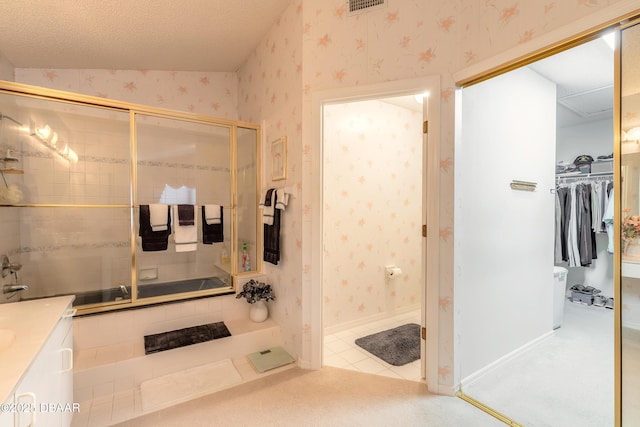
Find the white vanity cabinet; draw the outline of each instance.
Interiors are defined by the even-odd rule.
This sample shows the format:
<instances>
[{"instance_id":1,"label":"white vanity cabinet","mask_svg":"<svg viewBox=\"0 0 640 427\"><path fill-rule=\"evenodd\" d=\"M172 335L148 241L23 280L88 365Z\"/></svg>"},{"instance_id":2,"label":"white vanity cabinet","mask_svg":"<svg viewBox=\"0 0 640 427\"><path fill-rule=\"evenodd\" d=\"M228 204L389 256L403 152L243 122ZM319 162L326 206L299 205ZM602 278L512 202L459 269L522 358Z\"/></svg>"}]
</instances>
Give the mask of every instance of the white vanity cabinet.
<instances>
[{"instance_id":1,"label":"white vanity cabinet","mask_svg":"<svg viewBox=\"0 0 640 427\"><path fill-rule=\"evenodd\" d=\"M7 401L12 413L12 417L8 417L6 411L0 418L0 427L23 427L32 426L55 427L70 427L73 411L73 340L72 321L73 311L70 303L59 318L53 330L37 353L13 390Z\"/></svg>"}]
</instances>

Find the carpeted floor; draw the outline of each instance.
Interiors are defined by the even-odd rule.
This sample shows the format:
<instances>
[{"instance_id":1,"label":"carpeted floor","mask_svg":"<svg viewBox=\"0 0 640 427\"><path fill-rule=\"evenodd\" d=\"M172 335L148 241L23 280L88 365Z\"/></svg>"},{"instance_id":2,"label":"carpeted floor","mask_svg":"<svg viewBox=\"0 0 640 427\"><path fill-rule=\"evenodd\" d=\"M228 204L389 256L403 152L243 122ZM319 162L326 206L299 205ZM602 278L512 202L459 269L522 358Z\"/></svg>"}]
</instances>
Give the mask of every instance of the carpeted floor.
<instances>
[{"instance_id":1,"label":"carpeted floor","mask_svg":"<svg viewBox=\"0 0 640 427\"><path fill-rule=\"evenodd\" d=\"M327 426L377 426L464 427L505 426L501 422L458 398L433 395L427 392L424 384L412 381L389 378L328 367L313 371L295 368L267 377L128 421L118 425L123 427L168 426Z\"/></svg>"},{"instance_id":2,"label":"carpeted floor","mask_svg":"<svg viewBox=\"0 0 640 427\"><path fill-rule=\"evenodd\" d=\"M565 307L564 324L554 335L518 357L507 362L470 385L461 387L465 393L527 427L548 427L565 426L602 427L614 425L613 310L567 302Z\"/></svg>"}]
</instances>

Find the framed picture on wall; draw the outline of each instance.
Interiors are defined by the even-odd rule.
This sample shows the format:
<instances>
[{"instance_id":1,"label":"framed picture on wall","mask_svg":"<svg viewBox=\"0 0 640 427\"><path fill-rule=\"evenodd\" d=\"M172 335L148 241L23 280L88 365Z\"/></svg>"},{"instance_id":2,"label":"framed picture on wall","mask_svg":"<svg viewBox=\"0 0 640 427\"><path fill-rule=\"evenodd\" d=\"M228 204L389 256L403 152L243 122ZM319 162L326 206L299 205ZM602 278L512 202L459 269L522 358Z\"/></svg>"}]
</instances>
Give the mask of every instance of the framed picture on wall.
<instances>
[{"instance_id":1,"label":"framed picture on wall","mask_svg":"<svg viewBox=\"0 0 640 427\"><path fill-rule=\"evenodd\" d=\"M271 147L272 180L275 181L282 180L286 179L287 167L287 141L286 136L282 136L282 137L272 142Z\"/></svg>"}]
</instances>

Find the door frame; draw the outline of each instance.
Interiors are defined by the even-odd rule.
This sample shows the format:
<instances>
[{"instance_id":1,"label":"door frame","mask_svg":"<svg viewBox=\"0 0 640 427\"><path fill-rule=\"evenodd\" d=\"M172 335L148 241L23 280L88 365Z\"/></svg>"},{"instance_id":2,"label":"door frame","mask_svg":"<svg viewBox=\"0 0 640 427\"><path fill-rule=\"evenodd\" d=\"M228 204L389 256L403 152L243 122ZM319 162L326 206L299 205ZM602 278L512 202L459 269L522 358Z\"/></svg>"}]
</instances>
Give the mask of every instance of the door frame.
<instances>
[{"instance_id":1,"label":"door frame","mask_svg":"<svg viewBox=\"0 0 640 427\"><path fill-rule=\"evenodd\" d=\"M440 138L440 76L429 76L419 78L386 82L377 84L318 91L313 93L311 111L313 116L312 139L313 147L318 150L313 157L310 177L311 187L310 201L312 206L319 207L311 211L311 238L312 256L310 269L312 286L309 294L311 311L310 322L311 355L310 368L317 369L322 367L323 313L323 193L323 134L323 108L325 104L353 101L359 101L429 92L428 103L423 106L423 114L429 122L429 132L423 140L423 192L423 223L431 230L438 230ZM421 357L429 391L438 393L438 329L439 263L438 232L431 232L423 242L423 277L421 309L421 323L426 329L426 340Z\"/></svg>"},{"instance_id":2,"label":"door frame","mask_svg":"<svg viewBox=\"0 0 640 427\"><path fill-rule=\"evenodd\" d=\"M619 32L620 27L628 20L636 19L640 14L639 2L632 0L622 0L614 4L543 35L490 58L467 67L453 74L457 87L469 86L531 63L543 58L568 49L598 37L605 32L612 30ZM614 363L615 425L620 426L622 421L621 356L621 311L618 303L614 309ZM614 108L614 171L620 171L620 154L619 115L617 102ZM618 250L614 260L614 299L620 302L620 258ZM459 392L458 396L481 409L495 416L493 409ZM620 217L619 200L616 200L616 218ZM619 173L615 174L614 181L619 189ZM459 366L456 366L456 381L459 385ZM620 229L616 226L616 241L619 242ZM619 55L619 46L616 46L615 55ZM456 116L456 127L461 126ZM615 83L619 86L618 75ZM615 93L614 97L619 98L619 93ZM618 57L614 61L618 64ZM460 95L458 90L456 96Z\"/></svg>"}]
</instances>

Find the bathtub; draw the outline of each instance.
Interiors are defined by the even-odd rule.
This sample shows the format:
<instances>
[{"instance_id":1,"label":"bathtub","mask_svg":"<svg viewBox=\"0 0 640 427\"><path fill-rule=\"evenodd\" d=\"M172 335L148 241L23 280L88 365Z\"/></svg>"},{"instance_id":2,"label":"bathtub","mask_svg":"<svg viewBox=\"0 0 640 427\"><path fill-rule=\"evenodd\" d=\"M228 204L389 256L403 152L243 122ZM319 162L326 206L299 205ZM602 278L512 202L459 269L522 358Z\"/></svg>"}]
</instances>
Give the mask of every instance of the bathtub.
<instances>
[{"instance_id":1,"label":"bathtub","mask_svg":"<svg viewBox=\"0 0 640 427\"><path fill-rule=\"evenodd\" d=\"M230 286L226 281L218 277L212 277L208 278L191 279L172 282L147 284L138 285L138 298L145 298L189 292L221 288ZM104 302L121 301L127 300L131 298L131 287L127 286L127 294L120 288L112 288L100 290L75 293L76 297L72 306L78 306L90 304L96 304Z\"/></svg>"}]
</instances>

